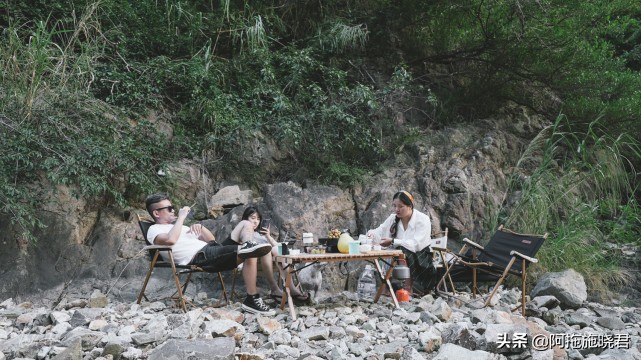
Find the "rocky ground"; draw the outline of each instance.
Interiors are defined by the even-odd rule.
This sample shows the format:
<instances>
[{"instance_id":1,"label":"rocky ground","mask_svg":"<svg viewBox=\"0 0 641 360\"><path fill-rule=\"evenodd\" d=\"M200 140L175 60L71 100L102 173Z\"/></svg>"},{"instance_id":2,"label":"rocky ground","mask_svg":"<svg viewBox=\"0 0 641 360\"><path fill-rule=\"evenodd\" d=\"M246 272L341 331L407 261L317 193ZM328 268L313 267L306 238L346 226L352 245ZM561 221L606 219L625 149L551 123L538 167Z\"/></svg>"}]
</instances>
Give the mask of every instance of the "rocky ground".
<instances>
[{"instance_id":1,"label":"rocky ground","mask_svg":"<svg viewBox=\"0 0 641 360\"><path fill-rule=\"evenodd\" d=\"M141 305L119 302L96 291L89 297L62 300L54 309L34 305L28 302L17 304L11 299L5 299L0 305L0 359L311 359L584 359L641 359L641 308L608 307L595 303L583 302L577 309L570 309L566 300L550 295L535 296L528 304L526 317L509 310L520 298L520 291L500 289L492 307L482 308L465 293L458 299L428 295L402 304L397 310L385 296L378 304L359 300L355 293L347 292L331 295L321 293L315 303L297 307L298 319L293 321L287 310L276 309L276 315L271 317L258 316L241 312L239 302L220 308L209 307L210 301L204 294L198 295L187 313L180 311L170 302L145 302Z\"/></svg>"}]
</instances>

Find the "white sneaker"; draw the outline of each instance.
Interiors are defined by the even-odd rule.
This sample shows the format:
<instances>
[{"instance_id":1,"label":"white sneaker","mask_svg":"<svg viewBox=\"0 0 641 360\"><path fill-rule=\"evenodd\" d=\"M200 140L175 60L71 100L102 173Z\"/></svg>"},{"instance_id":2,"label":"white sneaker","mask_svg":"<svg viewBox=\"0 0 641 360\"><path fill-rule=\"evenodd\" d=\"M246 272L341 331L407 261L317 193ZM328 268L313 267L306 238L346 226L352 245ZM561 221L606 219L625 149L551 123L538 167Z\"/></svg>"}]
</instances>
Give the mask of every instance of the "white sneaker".
<instances>
[{"instance_id":1,"label":"white sneaker","mask_svg":"<svg viewBox=\"0 0 641 360\"><path fill-rule=\"evenodd\" d=\"M267 243L259 244L252 242L247 242L241 246L238 250L238 257L244 260L248 258L254 258L261 257L265 255L271 251L272 245Z\"/></svg>"}]
</instances>

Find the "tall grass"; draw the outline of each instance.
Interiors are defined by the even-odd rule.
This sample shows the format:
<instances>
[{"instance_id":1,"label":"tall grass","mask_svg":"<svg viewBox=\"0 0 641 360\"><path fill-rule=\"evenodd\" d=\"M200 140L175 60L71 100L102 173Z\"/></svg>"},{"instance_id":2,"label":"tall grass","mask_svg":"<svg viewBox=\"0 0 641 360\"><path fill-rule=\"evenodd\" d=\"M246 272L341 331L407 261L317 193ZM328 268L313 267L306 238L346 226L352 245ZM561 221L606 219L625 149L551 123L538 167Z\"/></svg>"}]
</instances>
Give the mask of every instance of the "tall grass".
<instances>
[{"instance_id":1,"label":"tall grass","mask_svg":"<svg viewBox=\"0 0 641 360\"><path fill-rule=\"evenodd\" d=\"M333 23L324 37L319 28L319 36L321 48L339 52L364 49L368 39L369 31L366 25L362 24L350 26L337 21Z\"/></svg>"},{"instance_id":2,"label":"tall grass","mask_svg":"<svg viewBox=\"0 0 641 360\"><path fill-rule=\"evenodd\" d=\"M32 229L44 226L37 214L48 193L58 185L65 185L74 189L79 196L104 198L124 204L126 192L149 184L151 179L141 173L141 162L147 164L150 160L148 141L144 134L138 134L119 110L91 96L91 86L96 81L95 68L107 42L100 29L100 24L97 18L100 1L88 5L79 17L73 16L66 21L10 23L0 39L0 147L4 153L0 160L0 213L8 216L22 236L21 242L34 239Z\"/></svg>"},{"instance_id":3,"label":"tall grass","mask_svg":"<svg viewBox=\"0 0 641 360\"><path fill-rule=\"evenodd\" d=\"M637 141L626 134L613 139L602 130L603 118L591 123L586 132L578 133L565 130L566 119L561 115L554 125L545 129L531 142L518 163L509 185L508 194L513 194L501 210L501 220L509 228L528 233L547 233L551 235L539 253L540 265L536 267L538 273L573 268L583 274L592 293L596 295L604 293L607 289L624 283L629 276L629 272L622 268L620 247L612 244L641 243L639 239L641 209L635 199L635 172L627 156L641 158Z\"/></svg>"}]
</instances>

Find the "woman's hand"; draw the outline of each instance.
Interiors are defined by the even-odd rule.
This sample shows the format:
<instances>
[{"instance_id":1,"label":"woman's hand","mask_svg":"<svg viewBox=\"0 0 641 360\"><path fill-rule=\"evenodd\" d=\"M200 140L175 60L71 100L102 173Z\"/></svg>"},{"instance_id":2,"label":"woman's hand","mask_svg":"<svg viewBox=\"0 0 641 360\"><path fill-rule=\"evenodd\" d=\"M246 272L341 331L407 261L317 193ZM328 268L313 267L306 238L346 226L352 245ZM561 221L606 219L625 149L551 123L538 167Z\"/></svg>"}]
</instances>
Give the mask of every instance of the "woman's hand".
<instances>
[{"instance_id":1,"label":"woman's hand","mask_svg":"<svg viewBox=\"0 0 641 360\"><path fill-rule=\"evenodd\" d=\"M388 247L392 245L393 243L393 238L381 238L380 245L383 247Z\"/></svg>"},{"instance_id":2,"label":"woman's hand","mask_svg":"<svg viewBox=\"0 0 641 360\"><path fill-rule=\"evenodd\" d=\"M270 230L270 225L269 227L260 229L259 233L265 237L273 247L277 246L278 243L272 238Z\"/></svg>"}]
</instances>

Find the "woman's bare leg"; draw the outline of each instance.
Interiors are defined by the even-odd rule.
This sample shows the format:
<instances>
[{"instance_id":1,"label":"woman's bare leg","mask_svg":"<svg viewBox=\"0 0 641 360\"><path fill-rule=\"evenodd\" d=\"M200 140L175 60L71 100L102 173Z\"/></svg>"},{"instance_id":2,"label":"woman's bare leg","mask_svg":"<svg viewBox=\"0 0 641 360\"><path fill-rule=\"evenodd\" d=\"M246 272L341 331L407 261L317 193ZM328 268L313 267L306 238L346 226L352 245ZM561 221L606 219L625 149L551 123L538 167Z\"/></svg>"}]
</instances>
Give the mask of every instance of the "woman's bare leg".
<instances>
[{"instance_id":1,"label":"woman's bare leg","mask_svg":"<svg viewBox=\"0 0 641 360\"><path fill-rule=\"evenodd\" d=\"M273 276L273 259L271 253L267 253L267 254L259 259L260 263L266 278L271 290L271 294L279 296L282 295L282 292L278 285Z\"/></svg>"}]
</instances>

